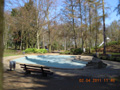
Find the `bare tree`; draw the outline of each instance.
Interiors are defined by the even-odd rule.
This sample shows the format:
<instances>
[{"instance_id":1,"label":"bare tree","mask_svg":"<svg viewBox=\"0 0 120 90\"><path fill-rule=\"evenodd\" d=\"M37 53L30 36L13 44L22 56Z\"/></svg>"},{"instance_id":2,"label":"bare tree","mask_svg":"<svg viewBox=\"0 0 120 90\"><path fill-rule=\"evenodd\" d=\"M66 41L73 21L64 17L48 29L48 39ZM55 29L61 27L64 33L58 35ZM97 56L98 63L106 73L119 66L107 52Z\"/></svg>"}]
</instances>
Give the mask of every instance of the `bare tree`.
<instances>
[{"instance_id":1,"label":"bare tree","mask_svg":"<svg viewBox=\"0 0 120 90\"><path fill-rule=\"evenodd\" d=\"M92 37L91 39L92 27L92 14L91 16L92 12L92 3L90 2L88 2L89 8L89 27L90 25L89 32L89 37L90 35L89 40L89 53L91 53L91 49L90 51L91 47L91 45L92 41L91 43Z\"/></svg>"},{"instance_id":2,"label":"bare tree","mask_svg":"<svg viewBox=\"0 0 120 90\"><path fill-rule=\"evenodd\" d=\"M73 32L74 46L76 49L77 47L77 35L75 27L75 19L76 17L75 12L76 4L76 0L67 0L64 2L65 6L64 8L65 8L63 11L63 12L67 18L68 22L70 22L72 26L71 27L71 28Z\"/></svg>"},{"instance_id":3,"label":"bare tree","mask_svg":"<svg viewBox=\"0 0 120 90\"><path fill-rule=\"evenodd\" d=\"M117 10L117 15L120 15L120 0L117 1L119 2L116 8L114 9Z\"/></svg>"},{"instance_id":4,"label":"bare tree","mask_svg":"<svg viewBox=\"0 0 120 90\"><path fill-rule=\"evenodd\" d=\"M97 50L98 40L98 35L99 23L100 23L98 13L98 9L101 8L100 0L99 0L95 2L95 27L96 31L95 36L95 49L97 54Z\"/></svg>"},{"instance_id":5,"label":"bare tree","mask_svg":"<svg viewBox=\"0 0 120 90\"><path fill-rule=\"evenodd\" d=\"M36 4L35 3L36 7L36 15L37 21L36 22L38 23L36 23L37 37L37 46L38 50L40 47L40 37L43 27L47 24L45 20L45 19L47 15L46 10L47 12L46 6L47 8L46 4L46 0L35 0Z\"/></svg>"},{"instance_id":6,"label":"bare tree","mask_svg":"<svg viewBox=\"0 0 120 90\"><path fill-rule=\"evenodd\" d=\"M79 8L80 15L79 16L81 22L81 26L80 30L81 28L81 33L82 45L82 51L83 49L84 42L83 39L83 28L82 27L83 23L82 20L83 22L82 10L82 4L83 0L78 0Z\"/></svg>"}]
</instances>

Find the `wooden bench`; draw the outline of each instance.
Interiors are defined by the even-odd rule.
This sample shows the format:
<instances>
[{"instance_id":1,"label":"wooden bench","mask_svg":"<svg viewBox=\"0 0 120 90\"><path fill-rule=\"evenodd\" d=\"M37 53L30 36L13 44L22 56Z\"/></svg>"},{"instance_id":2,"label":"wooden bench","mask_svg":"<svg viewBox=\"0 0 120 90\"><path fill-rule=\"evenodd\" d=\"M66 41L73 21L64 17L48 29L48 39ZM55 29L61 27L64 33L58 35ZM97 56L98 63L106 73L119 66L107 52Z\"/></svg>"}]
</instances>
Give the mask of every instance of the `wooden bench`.
<instances>
[{"instance_id":1,"label":"wooden bench","mask_svg":"<svg viewBox=\"0 0 120 90\"><path fill-rule=\"evenodd\" d=\"M31 72L38 73L42 73L42 76L46 76L47 78L47 74L52 74L54 73L49 70L50 68L49 67L37 66L32 65L20 64L21 68L23 68L24 71L25 69L25 74L31 74Z\"/></svg>"}]
</instances>

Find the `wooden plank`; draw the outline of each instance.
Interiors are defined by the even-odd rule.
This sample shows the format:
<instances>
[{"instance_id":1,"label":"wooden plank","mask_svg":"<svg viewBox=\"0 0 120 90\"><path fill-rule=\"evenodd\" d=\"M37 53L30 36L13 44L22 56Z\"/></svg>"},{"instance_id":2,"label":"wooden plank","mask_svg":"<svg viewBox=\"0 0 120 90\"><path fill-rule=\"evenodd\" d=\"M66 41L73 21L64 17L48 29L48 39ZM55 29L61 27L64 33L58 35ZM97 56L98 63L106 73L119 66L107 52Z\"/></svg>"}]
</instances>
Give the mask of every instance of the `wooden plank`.
<instances>
[{"instance_id":1,"label":"wooden plank","mask_svg":"<svg viewBox=\"0 0 120 90\"><path fill-rule=\"evenodd\" d=\"M32 68L28 68L25 70L29 70L33 71L31 70L36 71L43 71L40 69L36 69ZM49 70L45 70L43 69L44 72L51 72Z\"/></svg>"},{"instance_id":2,"label":"wooden plank","mask_svg":"<svg viewBox=\"0 0 120 90\"><path fill-rule=\"evenodd\" d=\"M35 67L42 68L40 67L47 69L51 69L49 67L39 66L29 65L23 64L19 64L22 66L26 65L27 66L31 67Z\"/></svg>"}]
</instances>

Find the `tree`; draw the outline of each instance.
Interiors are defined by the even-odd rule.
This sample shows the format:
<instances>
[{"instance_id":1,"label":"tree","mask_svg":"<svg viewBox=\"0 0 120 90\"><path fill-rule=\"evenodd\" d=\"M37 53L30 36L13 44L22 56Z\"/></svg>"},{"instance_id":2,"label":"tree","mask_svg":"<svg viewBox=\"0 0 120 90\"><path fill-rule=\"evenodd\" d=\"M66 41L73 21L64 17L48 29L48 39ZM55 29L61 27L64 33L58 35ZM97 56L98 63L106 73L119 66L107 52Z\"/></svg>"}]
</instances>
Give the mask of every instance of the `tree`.
<instances>
[{"instance_id":1,"label":"tree","mask_svg":"<svg viewBox=\"0 0 120 90\"><path fill-rule=\"evenodd\" d=\"M11 42L15 48L16 49L20 49L33 48L33 47L36 48L36 46L39 50L40 48L41 43L44 44L44 43L45 39L47 40L43 34L43 32L45 32L49 31L51 34L51 29L52 21L53 21L55 17L54 17L49 13L51 9L51 8L55 2L55 0L27 0L22 0L22 2L24 5L24 6L19 4L21 4L21 1L17 0L19 2L13 1L13 3L11 0L9 5L14 4L14 2L15 2L16 6L18 6L17 8L13 8L11 12L11 16L10 14L7 15L11 18L5 17L7 21L5 22L9 24L7 25L6 23L6 30L9 26L9 31L11 31L11 33L10 34L13 40L11 40ZM51 38L52 39L50 34L48 34L47 37L49 36L49 40L52 42ZM47 42L47 44L48 44L50 45L51 44ZM49 29L47 28L49 25ZM43 48L44 48L44 46L43 44ZM10 21L12 22L7 22ZM52 18L50 17L52 16ZM44 39L42 38L44 37ZM8 41L10 41L9 39Z\"/></svg>"},{"instance_id":2,"label":"tree","mask_svg":"<svg viewBox=\"0 0 120 90\"><path fill-rule=\"evenodd\" d=\"M34 5L34 2L31 0L28 2L23 3L26 5L22 6L19 6L19 8L16 8L12 9L11 13L11 17L9 19L12 21L8 23L10 24L10 30L13 38L14 46L15 44L15 49L21 49L21 51L24 47L24 49L30 47L34 47L36 42L36 9ZM32 37L34 38L29 38L29 36Z\"/></svg>"},{"instance_id":3,"label":"tree","mask_svg":"<svg viewBox=\"0 0 120 90\"><path fill-rule=\"evenodd\" d=\"M89 53L91 53L91 49L90 51L92 44L92 7L94 2L92 1L94 0L88 0L89 10L89 37L90 35L89 40Z\"/></svg>"},{"instance_id":4,"label":"tree","mask_svg":"<svg viewBox=\"0 0 120 90\"><path fill-rule=\"evenodd\" d=\"M119 2L116 8L114 9L117 10L117 15L120 15L120 0L117 2Z\"/></svg>"},{"instance_id":5,"label":"tree","mask_svg":"<svg viewBox=\"0 0 120 90\"><path fill-rule=\"evenodd\" d=\"M100 16L98 16L98 9L101 8L100 0L96 1L98 2L95 2L95 27L96 31L95 35L96 33L95 38L96 38L95 43L95 48L97 54L97 50L98 40L98 34L100 23L99 18L100 20Z\"/></svg>"},{"instance_id":6,"label":"tree","mask_svg":"<svg viewBox=\"0 0 120 90\"><path fill-rule=\"evenodd\" d=\"M83 39L83 28L82 27L83 23L82 20L83 22L82 10L82 4L83 0L78 0L79 12L80 12L79 16L81 24L80 22L81 26L80 27L81 30L81 34L82 44L82 51L83 49L84 42Z\"/></svg>"},{"instance_id":7,"label":"tree","mask_svg":"<svg viewBox=\"0 0 120 90\"><path fill-rule=\"evenodd\" d=\"M112 41L119 41L120 39L120 29L119 31L120 25L119 24L120 22L118 21L114 21L108 26L106 32L107 30L106 34L108 38L109 37Z\"/></svg>"},{"instance_id":8,"label":"tree","mask_svg":"<svg viewBox=\"0 0 120 90\"><path fill-rule=\"evenodd\" d=\"M3 39L4 25L4 0L0 0L0 90L3 90L3 85L2 87L3 83L3 54L4 48L3 43Z\"/></svg>"},{"instance_id":9,"label":"tree","mask_svg":"<svg viewBox=\"0 0 120 90\"><path fill-rule=\"evenodd\" d=\"M47 26L49 38L49 42L48 47L49 50L47 51L51 52L51 32L50 25L49 12L50 4L50 0L47 0L47 12L46 10L47 16L47 22L48 22Z\"/></svg>"},{"instance_id":10,"label":"tree","mask_svg":"<svg viewBox=\"0 0 120 90\"><path fill-rule=\"evenodd\" d=\"M37 47L39 50L40 46L40 36L44 26L46 25L45 22L45 18L46 20L47 12L46 14L47 8L45 7L47 7L45 3L47 1L43 0L35 0L36 5L35 3L36 9L36 26L37 36L36 34L37 38L36 37L37 41ZM44 46L43 47L44 49Z\"/></svg>"},{"instance_id":11,"label":"tree","mask_svg":"<svg viewBox=\"0 0 120 90\"><path fill-rule=\"evenodd\" d=\"M103 35L104 45L103 54L106 54L106 36L105 23L105 13L104 4L104 0L102 0L102 5L103 17Z\"/></svg>"},{"instance_id":12,"label":"tree","mask_svg":"<svg viewBox=\"0 0 120 90\"><path fill-rule=\"evenodd\" d=\"M64 3L65 3L65 7L64 7L65 9L63 10L64 14L66 14L65 16L66 16L67 18L69 18L67 19L69 23L70 21L71 25L72 25L72 31L73 31L73 34L74 36L73 36L73 39L74 39L75 48L77 48L77 34L75 29L75 18L76 18L76 15L75 15L75 9L76 9L76 0L66 0ZM69 20L68 19L69 19Z\"/></svg>"}]
</instances>

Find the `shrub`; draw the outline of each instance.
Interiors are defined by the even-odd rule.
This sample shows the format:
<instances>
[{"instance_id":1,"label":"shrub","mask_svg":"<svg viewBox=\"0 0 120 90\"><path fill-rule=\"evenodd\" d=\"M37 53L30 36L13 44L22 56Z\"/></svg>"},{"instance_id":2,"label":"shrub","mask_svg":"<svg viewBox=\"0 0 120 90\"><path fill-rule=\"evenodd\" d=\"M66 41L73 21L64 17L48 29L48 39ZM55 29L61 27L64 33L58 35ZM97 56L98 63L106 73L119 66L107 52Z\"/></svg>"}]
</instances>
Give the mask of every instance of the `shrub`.
<instances>
[{"instance_id":1,"label":"shrub","mask_svg":"<svg viewBox=\"0 0 120 90\"><path fill-rule=\"evenodd\" d=\"M36 48L29 48L23 51L26 53L32 53L36 51Z\"/></svg>"},{"instance_id":2,"label":"shrub","mask_svg":"<svg viewBox=\"0 0 120 90\"><path fill-rule=\"evenodd\" d=\"M89 48L86 48L85 51L87 53L89 53Z\"/></svg>"},{"instance_id":3,"label":"shrub","mask_svg":"<svg viewBox=\"0 0 120 90\"><path fill-rule=\"evenodd\" d=\"M90 48L90 52L92 53L95 52L95 48ZM85 53L89 53L89 48L86 48L85 51ZM98 48L97 47L97 49L98 49Z\"/></svg>"},{"instance_id":4,"label":"shrub","mask_svg":"<svg viewBox=\"0 0 120 90\"><path fill-rule=\"evenodd\" d=\"M45 49L39 49L33 48L29 48L23 51L26 53L47 53L47 50Z\"/></svg>"},{"instance_id":5,"label":"shrub","mask_svg":"<svg viewBox=\"0 0 120 90\"><path fill-rule=\"evenodd\" d=\"M91 52L95 52L95 49L97 48L91 48Z\"/></svg>"},{"instance_id":6,"label":"shrub","mask_svg":"<svg viewBox=\"0 0 120 90\"><path fill-rule=\"evenodd\" d=\"M118 40L118 44L120 44L120 40Z\"/></svg>"},{"instance_id":7,"label":"shrub","mask_svg":"<svg viewBox=\"0 0 120 90\"><path fill-rule=\"evenodd\" d=\"M116 41L112 41L108 43L107 42L107 46L116 45L119 43Z\"/></svg>"},{"instance_id":8,"label":"shrub","mask_svg":"<svg viewBox=\"0 0 120 90\"><path fill-rule=\"evenodd\" d=\"M65 52L60 52L60 54L70 54L70 51L63 51Z\"/></svg>"},{"instance_id":9,"label":"shrub","mask_svg":"<svg viewBox=\"0 0 120 90\"><path fill-rule=\"evenodd\" d=\"M79 48L73 49L75 48L71 48L70 51L59 52L61 53L59 54L74 54L75 55L82 54L83 51Z\"/></svg>"},{"instance_id":10,"label":"shrub","mask_svg":"<svg viewBox=\"0 0 120 90\"><path fill-rule=\"evenodd\" d=\"M38 49L36 53L47 53L47 50L45 49Z\"/></svg>"},{"instance_id":11,"label":"shrub","mask_svg":"<svg viewBox=\"0 0 120 90\"><path fill-rule=\"evenodd\" d=\"M117 61L120 62L120 58L117 58Z\"/></svg>"},{"instance_id":12,"label":"shrub","mask_svg":"<svg viewBox=\"0 0 120 90\"><path fill-rule=\"evenodd\" d=\"M76 49L72 48L70 51L70 54L79 55L77 54L82 54L83 50L82 52L81 48L74 48Z\"/></svg>"},{"instance_id":13,"label":"shrub","mask_svg":"<svg viewBox=\"0 0 120 90\"><path fill-rule=\"evenodd\" d=\"M102 56L102 59L105 60L106 60L106 56Z\"/></svg>"}]
</instances>

